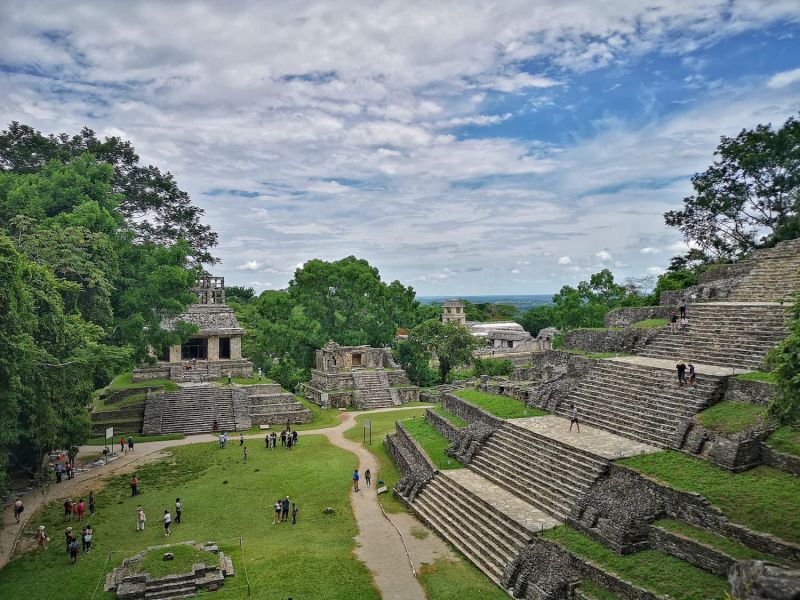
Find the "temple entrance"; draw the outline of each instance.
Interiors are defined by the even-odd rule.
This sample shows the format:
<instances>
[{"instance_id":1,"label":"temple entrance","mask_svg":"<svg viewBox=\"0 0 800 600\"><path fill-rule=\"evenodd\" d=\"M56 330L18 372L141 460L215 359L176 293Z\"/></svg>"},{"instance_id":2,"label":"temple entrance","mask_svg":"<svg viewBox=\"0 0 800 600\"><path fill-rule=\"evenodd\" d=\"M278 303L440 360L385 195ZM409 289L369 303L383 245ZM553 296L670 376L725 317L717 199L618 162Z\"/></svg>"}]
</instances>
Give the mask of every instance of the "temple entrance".
<instances>
[{"instance_id":1,"label":"temple entrance","mask_svg":"<svg viewBox=\"0 0 800 600\"><path fill-rule=\"evenodd\" d=\"M361 367L362 365L362 355L359 353L353 353L352 356L352 366L355 367Z\"/></svg>"},{"instance_id":2,"label":"temple entrance","mask_svg":"<svg viewBox=\"0 0 800 600\"><path fill-rule=\"evenodd\" d=\"M206 360L208 355L208 338L191 338L181 346L181 356L182 360L191 360L193 359Z\"/></svg>"},{"instance_id":3,"label":"temple entrance","mask_svg":"<svg viewBox=\"0 0 800 600\"><path fill-rule=\"evenodd\" d=\"M230 343L231 341L229 337L220 337L219 340L219 359L231 359L231 352Z\"/></svg>"}]
</instances>

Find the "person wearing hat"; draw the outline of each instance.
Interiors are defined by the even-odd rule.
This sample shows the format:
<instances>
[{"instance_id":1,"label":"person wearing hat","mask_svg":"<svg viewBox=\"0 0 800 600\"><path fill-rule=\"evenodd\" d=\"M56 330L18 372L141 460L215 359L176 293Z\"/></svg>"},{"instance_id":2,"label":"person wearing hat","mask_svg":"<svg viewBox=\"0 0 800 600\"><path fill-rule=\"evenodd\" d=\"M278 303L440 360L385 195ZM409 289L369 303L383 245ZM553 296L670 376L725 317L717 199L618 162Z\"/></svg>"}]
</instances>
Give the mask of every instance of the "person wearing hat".
<instances>
[{"instance_id":1,"label":"person wearing hat","mask_svg":"<svg viewBox=\"0 0 800 600\"><path fill-rule=\"evenodd\" d=\"M73 537L73 528L70 526L65 529L64 535L65 533L65 539L66 549L68 553L69 551L70 538Z\"/></svg>"},{"instance_id":2,"label":"person wearing hat","mask_svg":"<svg viewBox=\"0 0 800 600\"><path fill-rule=\"evenodd\" d=\"M145 527L146 517L145 513L141 505L137 507L137 531L144 531Z\"/></svg>"},{"instance_id":3,"label":"person wearing hat","mask_svg":"<svg viewBox=\"0 0 800 600\"><path fill-rule=\"evenodd\" d=\"M47 543L49 539L46 535L45 530L45 526L41 524L38 528L37 536L36 536L38 547L37 545L37 550L46 551L47 549Z\"/></svg>"}]
</instances>

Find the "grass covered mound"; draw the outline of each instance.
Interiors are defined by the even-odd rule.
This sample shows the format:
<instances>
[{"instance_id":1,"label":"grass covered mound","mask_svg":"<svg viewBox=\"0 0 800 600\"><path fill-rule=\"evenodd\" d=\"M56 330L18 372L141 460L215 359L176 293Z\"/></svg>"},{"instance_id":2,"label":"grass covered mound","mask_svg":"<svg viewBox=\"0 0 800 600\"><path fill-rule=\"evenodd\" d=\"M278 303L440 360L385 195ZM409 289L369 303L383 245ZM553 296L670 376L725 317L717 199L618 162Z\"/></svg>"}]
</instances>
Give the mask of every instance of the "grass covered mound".
<instances>
[{"instance_id":1,"label":"grass covered mound","mask_svg":"<svg viewBox=\"0 0 800 600\"><path fill-rule=\"evenodd\" d=\"M449 456L445 453L445 449L451 446L449 440L445 437L429 423L423 418L416 418L402 421L402 424L405 429L422 447L434 464L441 470L445 470L464 467L464 465L454 458Z\"/></svg>"},{"instance_id":2,"label":"grass covered mound","mask_svg":"<svg viewBox=\"0 0 800 600\"><path fill-rule=\"evenodd\" d=\"M443 417L451 423L457 427L462 428L466 426L467 422L463 419L441 407L439 407L432 409L435 413Z\"/></svg>"},{"instance_id":3,"label":"grass covered mound","mask_svg":"<svg viewBox=\"0 0 800 600\"><path fill-rule=\"evenodd\" d=\"M598 542L567 526L560 526L541 533L541 537L554 541L579 557L590 560L607 570L634 584L648 589L658 594L681 600L704 600L725 598L728 587L725 579L711 574L686 562L665 553L654 550L645 550L629 555L619 555Z\"/></svg>"},{"instance_id":4,"label":"grass covered mound","mask_svg":"<svg viewBox=\"0 0 800 600\"><path fill-rule=\"evenodd\" d=\"M774 534L778 537L794 543L800 543L800 478L786 472L766 466L762 466L740 473L732 473L699 459L675 451L666 451L651 454L632 457L617 461L676 489L697 493L703 496L724 513L731 521L745 525L755 530Z\"/></svg>"},{"instance_id":5,"label":"grass covered mound","mask_svg":"<svg viewBox=\"0 0 800 600\"><path fill-rule=\"evenodd\" d=\"M750 548L734 540L729 539L707 530L693 526L685 522L669 519L660 519L652 524L668 532L676 533L722 552L737 560L754 559L776 562L774 558L766 554Z\"/></svg>"},{"instance_id":6,"label":"grass covered mound","mask_svg":"<svg viewBox=\"0 0 800 600\"><path fill-rule=\"evenodd\" d=\"M535 408L527 406L524 402L505 396L487 393L476 390L465 390L456 391L455 395L469 402L498 417L507 419L516 418L520 418L528 416L541 416L548 415L548 412Z\"/></svg>"},{"instance_id":7,"label":"grass covered mound","mask_svg":"<svg viewBox=\"0 0 800 600\"><path fill-rule=\"evenodd\" d=\"M170 379L153 379L134 383L132 380L133 373L129 371L121 374L116 377L104 388L106 392L112 392L125 389L154 387L163 385L166 391L175 391L179 389L178 385Z\"/></svg>"},{"instance_id":8,"label":"grass covered mound","mask_svg":"<svg viewBox=\"0 0 800 600\"><path fill-rule=\"evenodd\" d=\"M787 425L779 428L767 439L767 444L777 451L800 457L800 427Z\"/></svg>"},{"instance_id":9,"label":"grass covered mound","mask_svg":"<svg viewBox=\"0 0 800 600\"><path fill-rule=\"evenodd\" d=\"M758 381L773 384L777 383L776 374L773 372L752 371L754 372L740 374L735 376L736 379L746 381Z\"/></svg>"},{"instance_id":10,"label":"grass covered mound","mask_svg":"<svg viewBox=\"0 0 800 600\"><path fill-rule=\"evenodd\" d=\"M154 579L172 575L182 574L191 572L195 564L205 564L214 565L219 563L218 555L201 550L190 544L178 544L151 550L145 553L142 559L129 564L126 570L135 573L148 573ZM174 559L168 561L163 559L163 555L168 552L173 553Z\"/></svg>"},{"instance_id":11,"label":"grass covered mound","mask_svg":"<svg viewBox=\"0 0 800 600\"><path fill-rule=\"evenodd\" d=\"M766 407L748 403L723 401L716 404L698 414L699 422L705 427L721 433L735 433L751 429L759 423L764 421L767 411Z\"/></svg>"},{"instance_id":12,"label":"grass covered mound","mask_svg":"<svg viewBox=\"0 0 800 600\"><path fill-rule=\"evenodd\" d=\"M669 323L669 319L665 318L655 318L653 319L648 319L634 323L631 327L638 329L645 329L662 327L666 327Z\"/></svg>"},{"instance_id":13,"label":"grass covered mound","mask_svg":"<svg viewBox=\"0 0 800 600\"><path fill-rule=\"evenodd\" d=\"M63 508L59 500L32 518L24 536L32 539L38 524L45 524L51 539L50 549L42 555L30 552L18 557L0 571L0 598L88 598L107 571L149 546L192 540L218 542L222 551L233 558L237 576L226 584L225 599L248 597L238 539L242 535L253 598L310 598L330 600L379 599L367 567L352 555L357 530L349 499L352 471L358 462L355 455L333 446L322 436L301 436L297 447L290 452L284 449L266 450L262 444L248 442L251 457L244 463L239 445L232 442L224 451L216 443L187 445L171 449L167 459L138 468L142 492L138 498L130 498L129 475L112 477L97 497L97 514L89 519L94 529L93 551L80 554L76 565L70 565L63 543ZM298 524L272 525L273 503L286 494L299 504ZM173 510L176 495L185 503L181 524L172 524L172 536L165 537L161 519L165 509ZM145 532L135 532L135 516L138 503L146 510L147 523ZM333 508L332 516L322 513L325 507ZM113 560L106 566L109 551L114 551ZM113 598L113 594L98 594L97 598Z\"/></svg>"}]
</instances>

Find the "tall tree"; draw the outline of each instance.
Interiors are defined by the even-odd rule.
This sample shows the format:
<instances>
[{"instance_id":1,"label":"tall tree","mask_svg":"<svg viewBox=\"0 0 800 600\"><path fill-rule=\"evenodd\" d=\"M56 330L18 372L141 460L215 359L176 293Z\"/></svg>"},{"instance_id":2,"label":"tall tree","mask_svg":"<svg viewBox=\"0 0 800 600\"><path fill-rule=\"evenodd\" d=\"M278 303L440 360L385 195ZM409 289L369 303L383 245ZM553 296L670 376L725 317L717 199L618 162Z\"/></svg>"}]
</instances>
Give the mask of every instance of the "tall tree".
<instances>
[{"instance_id":1,"label":"tall tree","mask_svg":"<svg viewBox=\"0 0 800 600\"><path fill-rule=\"evenodd\" d=\"M762 243L768 243L776 238L795 235L798 230L797 217L800 210L800 120L790 117L783 126L776 130L770 125L759 125L751 130L742 130L736 138L722 137L715 154L718 158L705 172L696 174L692 179L694 194L685 198L683 210L668 211L664 216L667 225L678 227L686 240L698 244L701 249L713 257L726 258L747 253Z\"/></svg>"},{"instance_id":2,"label":"tall tree","mask_svg":"<svg viewBox=\"0 0 800 600\"><path fill-rule=\"evenodd\" d=\"M459 365L472 363L472 353L479 345L478 340L464 327L454 322L444 323L439 320L433 319L419 324L410 331L407 343L411 346L408 352L409 356L430 360L431 356L438 358L440 382L445 383L451 370Z\"/></svg>"}]
</instances>

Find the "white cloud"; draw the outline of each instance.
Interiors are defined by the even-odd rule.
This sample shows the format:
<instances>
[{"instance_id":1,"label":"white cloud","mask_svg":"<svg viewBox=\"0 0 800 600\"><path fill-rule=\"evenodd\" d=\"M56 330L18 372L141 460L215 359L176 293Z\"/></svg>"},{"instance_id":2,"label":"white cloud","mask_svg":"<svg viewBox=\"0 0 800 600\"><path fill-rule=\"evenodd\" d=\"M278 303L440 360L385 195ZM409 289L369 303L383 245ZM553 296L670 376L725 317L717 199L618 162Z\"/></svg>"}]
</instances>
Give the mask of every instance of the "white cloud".
<instances>
[{"instance_id":1,"label":"white cloud","mask_svg":"<svg viewBox=\"0 0 800 600\"><path fill-rule=\"evenodd\" d=\"M521 273L521 270L517 268L515 268L510 271L510 272L514 274L518 274Z\"/></svg>"},{"instance_id":2,"label":"white cloud","mask_svg":"<svg viewBox=\"0 0 800 600\"><path fill-rule=\"evenodd\" d=\"M251 260L237 267L237 270L242 271L261 271L264 265L255 260Z\"/></svg>"},{"instance_id":3,"label":"white cloud","mask_svg":"<svg viewBox=\"0 0 800 600\"><path fill-rule=\"evenodd\" d=\"M655 254L659 253L661 251L657 248L653 247L643 247L645 248L641 248L639 252L644 255Z\"/></svg>"},{"instance_id":4,"label":"white cloud","mask_svg":"<svg viewBox=\"0 0 800 600\"><path fill-rule=\"evenodd\" d=\"M527 88L548 88L559 85L559 82L547 77L533 75L526 73L515 73L510 75L500 75L483 84L484 87L503 92L517 92Z\"/></svg>"},{"instance_id":5,"label":"white cloud","mask_svg":"<svg viewBox=\"0 0 800 600\"><path fill-rule=\"evenodd\" d=\"M595 254L595 257L602 261L608 261L612 259L612 255L607 251L605 250L601 250Z\"/></svg>"},{"instance_id":6,"label":"white cloud","mask_svg":"<svg viewBox=\"0 0 800 600\"><path fill-rule=\"evenodd\" d=\"M786 87L800 81L800 68L781 72L774 75L767 81L767 87L773 89L777 89Z\"/></svg>"},{"instance_id":7,"label":"white cloud","mask_svg":"<svg viewBox=\"0 0 800 600\"><path fill-rule=\"evenodd\" d=\"M568 256L562 256L557 261L559 265L567 265L571 264L571 258Z\"/></svg>"},{"instance_id":8,"label":"white cloud","mask_svg":"<svg viewBox=\"0 0 800 600\"><path fill-rule=\"evenodd\" d=\"M665 272L665 271L662 267L658 266L651 266L646 269L646 272L651 275L659 275Z\"/></svg>"}]
</instances>

